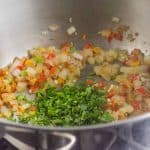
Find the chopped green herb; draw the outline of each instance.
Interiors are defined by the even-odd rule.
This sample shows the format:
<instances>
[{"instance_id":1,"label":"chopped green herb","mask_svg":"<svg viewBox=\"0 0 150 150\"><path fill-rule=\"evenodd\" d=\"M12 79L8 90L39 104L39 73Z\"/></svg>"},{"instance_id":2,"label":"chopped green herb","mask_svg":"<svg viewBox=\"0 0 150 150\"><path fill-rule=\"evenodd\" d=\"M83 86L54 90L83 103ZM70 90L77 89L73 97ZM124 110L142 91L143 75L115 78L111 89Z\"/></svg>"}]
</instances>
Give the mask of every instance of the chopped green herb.
<instances>
[{"instance_id":1,"label":"chopped green herb","mask_svg":"<svg viewBox=\"0 0 150 150\"><path fill-rule=\"evenodd\" d=\"M26 70L21 71L21 74L20 75L24 77L28 74Z\"/></svg>"},{"instance_id":2,"label":"chopped green herb","mask_svg":"<svg viewBox=\"0 0 150 150\"><path fill-rule=\"evenodd\" d=\"M71 53L76 52L77 51L75 47L76 46L72 46L70 49Z\"/></svg>"},{"instance_id":3,"label":"chopped green herb","mask_svg":"<svg viewBox=\"0 0 150 150\"><path fill-rule=\"evenodd\" d=\"M33 58L34 60L37 64L42 62L42 57L40 56L36 56Z\"/></svg>"},{"instance_id":4,"label":"chopped green herb","mask_svg":"<svg viewBox=\"0 0 150 150\"><path fill-rule=\"evenodd\" d=\"M104 106L106 102L106 94L104 90L93 89L95 88L90 86L80 84L80 85L74 84L76 85L66 85L60 89L50 86L37 92L35 100L35 105L37 109L35 116L30 119L29 118L29 122L33 124L46 125L60 126L64 125L65 126L82 125L86 125L100 123L102 117L104 112Z\"/></svg>"},{"instance_id":5,"label":"chopped green herb","mask_svg":"<svg viewBox=\"0 0 150 150\"><path fill-rule=\"evenodd\" d=\"M103 121L104 123L113 121L114 119L109 112L104 112L100 119L102 123Z\"/></svg>"},{"instance_id":6,"label":"chopped green herb","mask_svg":"<svg viewBox=\"0 0 150 150\"><path fill-rule=\"evenodd\" d=\"M88 79L93 79L95 75L95 73L92 73L88 75L87 78Z\"/></svg>"},{"instance_id":7,"label":"chopped green herb","mask_svg":"<svg viewBox=\"0 0 150 150\"><path fill-rule=\"evenodd\" d=\"M22 94L21 94L17 96L16 99L17 100L19 101L26 100L26 96Z\"/></svg>"}]
</instances>

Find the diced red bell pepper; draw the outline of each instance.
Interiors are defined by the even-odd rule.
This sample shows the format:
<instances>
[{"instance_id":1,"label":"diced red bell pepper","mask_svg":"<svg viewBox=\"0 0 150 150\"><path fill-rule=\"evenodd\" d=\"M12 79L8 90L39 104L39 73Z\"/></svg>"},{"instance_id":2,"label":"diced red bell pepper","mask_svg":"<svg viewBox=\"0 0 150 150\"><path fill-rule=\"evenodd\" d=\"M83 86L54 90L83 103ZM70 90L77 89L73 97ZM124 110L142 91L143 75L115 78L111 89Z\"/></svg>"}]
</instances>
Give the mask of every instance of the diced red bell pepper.
<instances>
[{"instance_id":1,"label":"diced red bell pepper","mask_svg":"<svg viewBox=\"0 0 150 150\"><path fill-rule=\"evenodd\" d=\"M143 95L147 95L145 94L147 93L144 87L142 85L140 88L136 89L136 91Z\"/></svg>"},{"instance_id":2,"label":"diced red bell pepper","mask_svg":"<svg viewBox=\"0 0 150 150\"><path fill-rule=\"evenodd\" d=\"M100 81L98 84L98 87L103 88L107 85L106 84L104 81Z\"/></svg>"},{"instance_id":3,"label":"diced red bell pepper","mask_svg":"<svg viewBox=\"0 0 150 150\"><path fill-rule=\"evenodd\" d=\"M131 104L135 110L138 110L140 107L140 103L136 100L134 100L134 102L133 100Z\"/></svg>"},{"instance_id":4,"label":"diced red bell pepper","mask_svg":"<svg viewBox=\"0 0 150 150\"><path fill-rule=\"evenodd\" d=\"M18 65L16 68L20 70L23 70L23 66L22 65Z\"/></svg>"},{"instance_id":5,"label":"diced red bell pepper","mask_svg":"<svg viewBox=\"0 0 150 150\"><path fill-rule=\"evenodd\" d=\"M95 82L94 81L89 79L87 81L86 79L86 83L89 85L91 85Z\"/></svg>"},{"instance_id":6,"label":"diced red bell pepper","mask_svg":"<svg viewBox=\"0 0 150 150\"><path fill-rule=\"evenodd\" d=\"M86 43L83 47L83 49L89 49L93 47L94 46L90 43Z\"/></svg>"},{"instance_id":7,"label":"diced red bell pepper","mask_svg":"<svg viewBox=\"0 0 150 150\"><path fill-rule=\"evenodd\" d=\"M32 93L33 93L39 88L37 84L36 84L32 86L31 86L29 91Z\"/></svg>"},{"instance_id":8,"label":"diced red bell pepper","mask_svg":"<svg viewBox=\"0 0 150 150\"><path fill-rule=\"evenodd\" d=\"M5 75L5 71L4 70L0 70L0 76L4 76Z\"/></svg>"},{"instance_id":9,"label":"diced red bell pepper","mask_svg":"<svg viewBox=\"0 0 150 150\"><path fill-rule=\"evenodd\" d=\"M138 75L136 74L132 74L130 77L131 82L132 82L138 79Z\"/></svg>"},{"instance_id":10,"label":"diced red bell pepper","mask_svg":"<svg viewBox=\"0 0 150 150\"><path fill-rule=\"evenodd\" d=\"M49 59L51 59L55 57L55 54L51 52L50 52L47 57Z\"/></svg>"},{"instance_id":11,"label":"diced red bell pepper","mask_svg":"<svg viewBox=\"0 0 150 150\"><path fill-rule=\"evenodd\" d=\"M113 37L117 40L122 41L123 40L123 36L121 32L114 32Z\"/></svg>"},{"instance_id":12,"label":"diced red bell pepper","mask_svg":"<svg viewBox=\"0 0 150 150\"><path fill-rule=\"evenodd\" d=\"M57 67L55 66L53 67L51 67L50 71L50 75L54 75L56 72Z\"/></svg>"},{"instance_id":13,"label":"diced red bell pepper","mask_svg":"<svg viewBox=\"0 0 150 150\"><path fill-rule=\"evenodd\" d=\"M111 32L107 38L108 42L110 43L112 41L113 37L113 32L111 30Z\"/></svg>"},{"instance_id":14,"label":"diced red bell pepper","mask_svg":"<svg viewBox=\"0 0 150 150\"><path fill-rule=\"evenodd\" d=\"M60 48L63 49L67 48L71 48L72 47L72 43L70 42L66 42L62 44L61 44Z\"/></svg>"},{"instance_id":15,"label":"diced red bell pepper","mask_svg":"<svg viewBox=\"0 0 150 150\"><path fill-rule=\"evenodd\" d=\"M40 83L45 81L46 80L46 76L45 76L44 72L42 72L39 77L38 82L40 82Z\"/></svg>"},{"instance_id":16,"label":"diced red bell pepper","mask_svg":"<svg viewBox=\"0 0 150 150\"><path fill-rule=\"evenodd\" d=\"M107 98L110 98L114 96L115 95L114 91L111 91L107 93Z\"/></svg>"}]
</instances>

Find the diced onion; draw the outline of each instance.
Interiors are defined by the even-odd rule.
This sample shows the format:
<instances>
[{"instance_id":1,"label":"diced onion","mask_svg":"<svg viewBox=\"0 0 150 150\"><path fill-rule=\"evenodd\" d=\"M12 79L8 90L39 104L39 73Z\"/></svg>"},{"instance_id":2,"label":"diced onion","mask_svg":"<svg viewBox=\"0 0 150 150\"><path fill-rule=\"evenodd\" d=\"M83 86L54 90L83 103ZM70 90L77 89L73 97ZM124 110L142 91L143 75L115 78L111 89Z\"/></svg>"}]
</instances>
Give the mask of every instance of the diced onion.
<instances>
[{"instance_id":1,"label":"diced onion","mask_svg":"<svg viewBox=\"0 0 150 150\"><path fill-rule=\"evenodd\" d=\"M21 72L20 70L16 69L12 71L12 75L16 77L20 77L19 76Z\"/></svg>"},{"instance_id":2,"label":"diced onion","mask_svg":"<svg viewBox=\"0 0 150 150\"><path fill-rule=\"evenodd\" d=\"M120 22L120 18L116 17L112 17L112 22L115 23L119 23Z\"/></svg>"},{"instance_id":3,"label":"diced onion","mask_svg":"<svg viewBox=\"0 0 150 150\"><path fill-rule=\"evenodd\" d=\"M57 31L59 28L60 27L56 24L50 24L52 25L48 25L50 26L48 27L50 31Z\"/></svg>"},{"instance_id":4,"label":"diced onion","mask_svg":"<svg viewBox=\"0 0 150 150\"><path fill-rule=\"evenodd\" d=\"M138 73L147 72L148 68L148 66L144 65L140 66L134 67L126 67L124 66L120 68L120 72L127 74L136 73Z\"/></svg>"},{"instance_id":5,"label":"diced onion","mask_svg":"<svg viewBox=\"0 0 150 150\"><path fill-rule=\"evenodd\" d=\"M25 82L19 82L18 81L17 86L16 88L18 92L21 92L26 90L27 88L27 83Z\"/></svg>"},{"instance_id":6,"label":"diced onion","mask_svg":"<svg viewBox=\"0 0 150 150\"><path fill-rule=\"evenodd\" d=\"M73 56L77 59L82 60L83 58L84 57L80 54L75 52L74 54L73 52Z\"/></svg>"},{"instance_id":7,"label":"diced onion","mask_svg":"<svg viewBox=\"0 0 150 150\"><path fill-rule=\"evenodd\" d=\"M63 79L66 79L69 73L69 70L64 68L59 74L59 77Z\"/></svg>"},{"instance_id":8,"label":"diced onion","mask_svg":"<svg viewBox=\"0 0 150 150\"><path fill-rule=\"evenodd\" d=\"M11 72L15 69L17 69L15 68L21 64L21 61L17 58L15 58L11 66L10 67L10 72Z\"/></svg>"},{"instance_id":9,"label":"diced onion","mask_svg":"<svg viewBox=\"0 0 150 150\"><path fill-rule=\"evenodd\" d=\"M71 35L76 32L76 28L74 26L70 26L67 30L67 34L70 35Z\"/></svg>"},{"instance_id":10,"label":"diced onion","mask_svg":"<svg viewBox=\"0 0 150 150\"><path fill-rule=\"evenodd\" d=\"M29 73L31 75L35 75L36 74L36 70L31 67L29 67L26 69L27 73Z\"/></svg>"},{"instance_id":11,"label":"diced onion","mask_svg":"<svg viewBox=\"0 0 150 150\"><path fill-rule=\"evenodd\" d=\"M150 65L150 55L146 56L144 56L144 64L149 65Z\"/></svg>"}]
</instances>

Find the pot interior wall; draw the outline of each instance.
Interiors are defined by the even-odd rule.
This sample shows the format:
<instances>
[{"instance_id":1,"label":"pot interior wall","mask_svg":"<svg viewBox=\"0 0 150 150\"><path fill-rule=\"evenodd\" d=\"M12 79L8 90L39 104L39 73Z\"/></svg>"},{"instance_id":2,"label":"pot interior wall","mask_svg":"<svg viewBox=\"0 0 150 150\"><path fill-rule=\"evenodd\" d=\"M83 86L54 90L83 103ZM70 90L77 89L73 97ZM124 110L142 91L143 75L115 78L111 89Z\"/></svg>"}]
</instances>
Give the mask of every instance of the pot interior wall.
<instances>
[{"instance_id":1,"label":"pot interior wall","mask_svg":"<svg viewBox=\"0 0 150 150\"><path fill-rule=\"evenodd\" d=\"M68 0L29 0L7 0L3 1L1 0L0 7L0 66L6 65L16 56L20 56L25 55L27 50L34 47L42 45L54 45L58 46L62 43L68 40L70 41L74 41L76 46L81 47L86 41L81 41L81 35L86 34L88 35L88 40L100 46L108 48L112 47L115 48L126 48L124 49L140 48L144 50L150 48L150 41L149 43L150 35L149 29L150 19L150 10L149 8L150 4L149 0L111 0ZM97 32L104 28L113 26L111 19L114 16L121 18L121 23L130 26L132 30L140 34L136 41L131 43L126 42L114 42L109 44L96 34ZM52 24L56 24L60 26L59 30L55 32L48 32L48 35L41 37L41 32L48 30L48 26ZM68 37L65 30L73 24L76 27L78 34L77 36L72 36ZM73 21L72 23L69 23L69 18L72 17Z\"/></svg>"}]
</instances>

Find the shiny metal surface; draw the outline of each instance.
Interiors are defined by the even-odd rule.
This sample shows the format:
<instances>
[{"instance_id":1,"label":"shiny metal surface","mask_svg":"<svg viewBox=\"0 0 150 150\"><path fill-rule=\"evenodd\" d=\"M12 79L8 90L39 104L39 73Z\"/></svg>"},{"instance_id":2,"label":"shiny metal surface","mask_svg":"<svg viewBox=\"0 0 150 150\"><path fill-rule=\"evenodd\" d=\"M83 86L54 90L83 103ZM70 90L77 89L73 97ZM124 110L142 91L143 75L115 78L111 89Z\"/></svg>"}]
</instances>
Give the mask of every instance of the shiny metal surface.
<instances>
[{"instance_id":1,"label":"shiny metal surface","mask_svg":"<svg viewBox=\"0 0 150 150\"><path fill-rule=\"evenodd\" d=\"M77 46L81 47L85 41L78 40L82 34L86 33L89 37L88 41L91 41L96 44L103 47L110 48L126 48L131 49L136 47L145 50L150 48L150 31L149 27L150 21L150 10L149 8L150 4L150 0L92 0L49 0L8 0L0 0L0 66L3 66L7 64L16 56L21 56L25 55L28 49L38 46L43 45L54 45L58 46L67 40L74 41ZM104 28L112 26L111 19L114 16L121 18L123 24L129 25L135 32L139 32L140 36L133 43L123 42L114 42L109 44L97 35L98 31ZM117 123L112 123L104 125L99 125L87 127L75 128L70 128L69 130L77 130L90 129L111 126L130 122L134 121L138 121L144 118L150 118L149 114L138 117ZM56 32L49 32L47 36L41 39L41 32L47 30L50 24L58 24L61 28ZM72 24L77 28L78 35L74 36L68 37L66 33L66 29ZM46 130L59 130L68 131L67 128L51 128L33 127L33 129ZM6 121L0 121L4 124L16 126L17 124ZM32 128L32 126L22 125L18 125L21 127ZM73 23L69 23L68 18L73 17Z\"/></svg>"}]
</instances>

